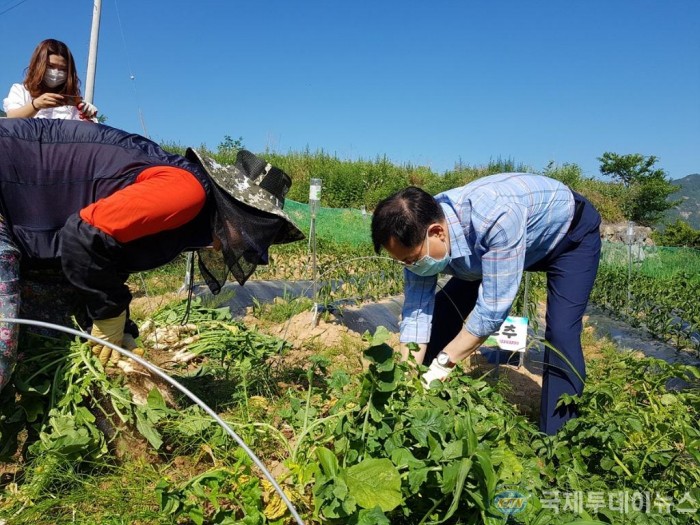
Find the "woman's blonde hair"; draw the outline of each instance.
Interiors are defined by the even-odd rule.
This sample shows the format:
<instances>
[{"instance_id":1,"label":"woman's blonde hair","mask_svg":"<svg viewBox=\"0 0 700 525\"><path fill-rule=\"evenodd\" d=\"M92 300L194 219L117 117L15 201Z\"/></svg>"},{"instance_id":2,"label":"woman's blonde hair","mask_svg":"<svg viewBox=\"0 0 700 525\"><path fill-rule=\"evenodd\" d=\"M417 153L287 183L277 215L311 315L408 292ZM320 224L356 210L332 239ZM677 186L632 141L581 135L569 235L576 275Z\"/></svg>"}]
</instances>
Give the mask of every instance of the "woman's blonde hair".
<instances>
[{"instance_id":1,"label":"woman's blonde hair","mask_svg":"<svg viewBox=\"0 0 700 525\"><path fill-rule=\"evenodd\" d=\"M54 39L46 39L38 44L32 55L29 65L26 70L26 76L24 81L24 85L27 89L34 99L44 93L48 92L66 95L80 96L80 81L78 78L73 57L68 47L64 43ZM65 83L52 89L47 87L43 82L44 75L49 65L49 55L58 55L62 57L66 60L67 68L67 78Z\"/></svg>"}]
</instances>

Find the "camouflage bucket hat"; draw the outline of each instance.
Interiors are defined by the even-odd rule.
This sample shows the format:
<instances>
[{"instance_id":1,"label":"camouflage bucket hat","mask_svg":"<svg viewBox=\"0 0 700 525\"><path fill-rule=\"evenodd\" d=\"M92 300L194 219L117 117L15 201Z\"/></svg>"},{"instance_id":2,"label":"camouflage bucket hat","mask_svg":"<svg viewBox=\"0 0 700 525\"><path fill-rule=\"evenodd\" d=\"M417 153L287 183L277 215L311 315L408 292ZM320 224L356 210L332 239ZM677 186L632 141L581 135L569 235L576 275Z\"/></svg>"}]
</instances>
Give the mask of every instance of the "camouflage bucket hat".
<instances>
[{"instance_id":1,"label":"camouflage bucket hat","mask_svg":"<svg viewBox=\"0 0 700 525\"><path fill-rule=\"evenodd\" d=\"M216 185L224 192L235 200L259 210L272 214L284 219L285 225L274 239L273 244L282 244L302 240L306 237L283 210L286 195L291 186L291 178L286 173L245 149L238 152L235 165L222 165L212 158L199 152L192 148L188 148L185 155L187 159L201 165Z\"/></svg>"}]
</instances>

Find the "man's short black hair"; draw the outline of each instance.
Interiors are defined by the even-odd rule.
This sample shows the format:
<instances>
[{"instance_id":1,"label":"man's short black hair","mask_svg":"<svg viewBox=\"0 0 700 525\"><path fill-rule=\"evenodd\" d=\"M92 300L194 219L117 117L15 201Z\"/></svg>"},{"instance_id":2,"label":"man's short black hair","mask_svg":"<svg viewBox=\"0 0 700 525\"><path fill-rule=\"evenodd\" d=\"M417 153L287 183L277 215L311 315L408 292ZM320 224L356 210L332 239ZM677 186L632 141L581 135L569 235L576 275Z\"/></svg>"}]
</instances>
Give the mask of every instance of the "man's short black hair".
<instances>
[{"instance_id":1,"label":"man's short black hair","mask_svg":"<svg viewBox=\"0 0 700 525\"><path fill-rule=\"evenodd\" d=\"M377 254L389 241L393 237L403 245L410 248L418 245L424 241L429 225L444 219L444 214L440 206L432 196L420 188L411 186L399 191L379 202L373 214L371 229L374 249Z\"/></svg>"}]
</instances>

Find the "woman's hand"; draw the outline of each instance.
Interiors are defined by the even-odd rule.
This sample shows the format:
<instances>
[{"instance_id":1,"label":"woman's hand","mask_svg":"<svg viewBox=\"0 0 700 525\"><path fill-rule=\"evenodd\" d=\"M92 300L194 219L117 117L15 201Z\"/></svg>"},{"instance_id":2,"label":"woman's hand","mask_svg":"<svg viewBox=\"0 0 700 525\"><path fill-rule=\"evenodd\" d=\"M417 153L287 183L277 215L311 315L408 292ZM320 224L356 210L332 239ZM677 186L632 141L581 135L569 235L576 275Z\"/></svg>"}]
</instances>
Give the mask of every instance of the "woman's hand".
<instances>
[{"instance_id":1,"label":"woman's hand","mask_svg":"<svg viewBox=\"0 0 700 525\"><path fill-rule=\"evenodd\" d=\"M80 118L83 120L89 120L94 122L98 122L96 116L98 111L96 107L92 104L84 101L78 104L77 107L80 113Z\"/></svg>"},{"instance_id":2,"label":"woman's hand","mask_svg":"<svg viewBox=\"0 0 700 525\"><path fill-rule=\"evenodd\" d=\"M38 110L58 107L66 105L67 103L63 96L58 94L52 93L44 93L32 101L33 107Z\"/></svg>"}]
</instances>

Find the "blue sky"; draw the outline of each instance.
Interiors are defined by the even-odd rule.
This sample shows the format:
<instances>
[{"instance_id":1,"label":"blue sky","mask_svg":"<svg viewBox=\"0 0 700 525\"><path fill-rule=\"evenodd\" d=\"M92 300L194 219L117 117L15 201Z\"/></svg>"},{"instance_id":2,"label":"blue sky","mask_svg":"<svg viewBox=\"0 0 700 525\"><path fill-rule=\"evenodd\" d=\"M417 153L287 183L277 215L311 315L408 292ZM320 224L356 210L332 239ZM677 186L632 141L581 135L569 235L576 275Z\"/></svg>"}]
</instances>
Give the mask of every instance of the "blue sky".
<instances>
[{"instance_id":1,"label":"blue sky","mask_svg":"<svg viewBox=\"0 0 700 525\"><path fill-rule=\"evenodd\" d=\"M246 147L256 152L322 149L343 158L374 158L385 154L392 162L425 165L441 173L459 162L477 166L497 158L511 158L540 171L550 162L579 164L588 176L599 175L597 158L605 152L654 154L672 179L700 171L700 0L570 0L356 1L315 0L223 1L103 0L94 104L108 117L108 124L162 141L214 148L227 136L242 137ZM92 0L0 0L0 89L4 96L12 83L21 81L34 46L43 38L56 38L70 45L84 85L93 7Z\"/></svg>"}]
</instances>

